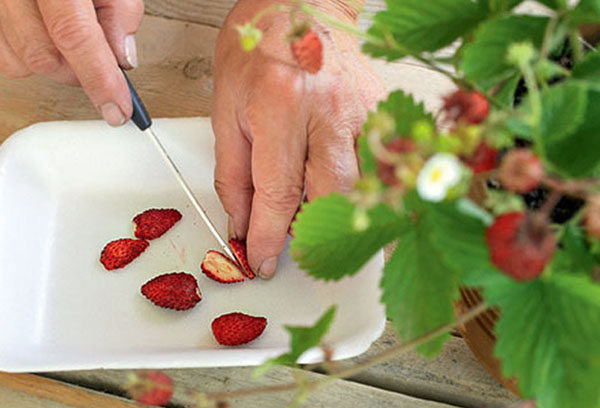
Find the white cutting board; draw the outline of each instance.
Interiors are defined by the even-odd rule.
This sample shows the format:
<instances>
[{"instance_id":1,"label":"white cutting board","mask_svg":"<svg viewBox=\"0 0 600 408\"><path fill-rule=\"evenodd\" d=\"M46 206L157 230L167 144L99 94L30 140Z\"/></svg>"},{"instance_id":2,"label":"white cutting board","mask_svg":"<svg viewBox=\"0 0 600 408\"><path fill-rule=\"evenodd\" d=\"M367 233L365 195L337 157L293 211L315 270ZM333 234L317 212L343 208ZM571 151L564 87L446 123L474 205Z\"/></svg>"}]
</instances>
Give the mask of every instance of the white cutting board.
<instances>
[{"instance_id":1,"label":"white cutting board","mask_svg":"<svg viewBox=\"0 0 600 408\"><path fill-rule=\"evenodd\" d=\"M359 274L336 283L317 282L298 269L287 253L283 255L275 278L270 281L255 280L233 285L222 285L208 279L200 272L199 265L204 253L216 245L147 136L130 125L116 130L98 121L40 123L14 134L0 148L0 370L16 372L71 370L105 368L155 368L254 365L288 350L289 338L282 325L311 325L331 305L338 304L338 311L326 344L335 349L335 359L347 358L364 352L383 330L385 319L378 286L384 257L380 252ZM153 127L223 235L226 235L226 218L213 188L213 135L208 118L156 120ZM142 210L172 206L183 212L183 219L164 236L151 242L146 252L124 269L108 273L99 262L100 251L107 242L122 237L133 237L131 218ZM156 275L174 271L186 271L197 276L204 300L191 311L178 312L157 308L139 293L141 285ZM239 311L268 318L268 326L262 336L253 343L233 348L217 345L210 331L210 322L220 314ZM304 354L302 362L313 362L321 358L321 352L316 349Z\"/></svg>"}]
</instances>

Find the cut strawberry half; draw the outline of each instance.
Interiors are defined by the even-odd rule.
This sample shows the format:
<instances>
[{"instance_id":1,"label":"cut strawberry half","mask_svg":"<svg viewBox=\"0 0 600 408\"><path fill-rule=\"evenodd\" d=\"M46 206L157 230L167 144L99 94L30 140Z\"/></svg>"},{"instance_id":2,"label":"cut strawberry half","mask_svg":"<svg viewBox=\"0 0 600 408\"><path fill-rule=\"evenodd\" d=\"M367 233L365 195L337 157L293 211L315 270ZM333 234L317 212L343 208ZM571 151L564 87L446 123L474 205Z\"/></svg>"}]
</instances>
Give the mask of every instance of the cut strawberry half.
<instances>
[{"instance_id":1,"label":"cut strawberry half","mask_svg":"<svg viewBox=\"0 0 600 408\"><path fill-rule=\"evenodd\" d=\"M107 244L103 249L101 253L100 261L108 271L122 268L133 261L136 258L143 252L144 252L149 245L147 241L143 240L129 239L118 239Z\"/></svg>"},{"instance_id":2,"label":"cut strawberry half","mask_svg":"<svg viewBox=\"0 0 600 408\"><path fill-rule=\"evenodd\" d=\"M242 271L247 278L251 279L255 279L255 275L250 267L247 258L247 251L246 242L241 240L234 239L230 239L229 242L231 248L237 260L242 268Z\"/></svg>"},{"instance_id":3,"label":"cut strawberry half","mask_svg":"<svg viewBox=\"0 0 600 408\"><path fill-rule=\"evenodd\" d=\"M256 317L237 312L221 315L212 322L211 327L215 338L219 344L233 346L249 343L259 337L265 329L267 324L267 319L263 317Z\"/></svg>"},{"instance_id":4,"label":"cut strawberry half","mask_svg":"<svg viewBox=\"0 0 600 408\"><path fill-rule=\"evenodd\" d=\"M156 305L163 308L178 310L185 310L190 309L200 302L202 298L197 282L194 276L187 273L182 272L178 273L170 273L157 276L143 285L141 289L142 294Z\"/></svg>"},{"instance_id":5,"label":"cut strawberry half","mask_svg":"<svg viewBox=\"0 0 600 408\"><path fill-rule=\"evenodd\" d=\"M240 282L244 280L245 276L238 264L225 255L217 251L211 250L207 252L207 253L201 265L201 268L204 274L211 279L221 283L229 284L230 283Z\"/></svg>"},{"instance_id":6,"label":"cut strawberry half","mask_svg":"<svg viewBox=\"0 0 600 408\"><path fill-rule=\"evenodd\" d=\"M175 209L149 209L134 217L133 221L136 225L135 234L137 238L149 240L155 239L161 236L174 226L182 217L181 213Z\"/></svg>"}]
</instances>

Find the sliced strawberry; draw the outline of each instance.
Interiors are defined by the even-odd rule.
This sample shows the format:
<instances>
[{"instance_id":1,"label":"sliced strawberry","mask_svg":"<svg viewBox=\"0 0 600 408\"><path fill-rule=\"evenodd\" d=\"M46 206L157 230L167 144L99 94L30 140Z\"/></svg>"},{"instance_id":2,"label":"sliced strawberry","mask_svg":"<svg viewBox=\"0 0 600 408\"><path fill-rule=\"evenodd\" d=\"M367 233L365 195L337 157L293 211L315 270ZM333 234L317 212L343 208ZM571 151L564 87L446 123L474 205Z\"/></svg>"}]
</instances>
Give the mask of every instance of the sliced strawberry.
<instances>
[{"instance_id":1,"label":"sliced strawberry","mask_svg":"<svg viewBox=\"0 0 600 408\"><path fill-rule=\"evenodd\" d=\"M293 56L301 69L311 74L315 74L320 71L323 63L323 46L319 37L315 31L307 27L301 27L298 32L293 35L293 40L291 44L291 48Z\"/></svg>"},{"instance_id":2,"label":"sliced strawberry","mask_svg":"<svg viewBox=\"0 0 600 408\"><path fill-rule=\"evenodd\" d=\"M136 372L128 381L125 386L131 398L140 403L152 406L161 406L165 405L170 401L173 394L174 388L173 380L169 376L162 372L158 371Z\"/></svg>"},{"instance_id":3,"label":"sliced strawberry","mask_svg":"<svg viewBox=\"0 0 600 408\"><path fill-rule=\"evenodd\" d=\"M102 251L100 261L107 270L113 270L121 268L127 265L140 255L150 245L146 240L126 239L120 239L111 242L106 245Z\"/></svg>"},{"instance_id":4,"label":"sliced strawberry","mask_svg":"<svg viewBox=\"0 0 600 408\"><path fill-rule=\"evenodd\" d=\"M243 272L247 278L251 279L255 279L255 275L250 267L247 258L247 253L246 242L241 240L234 239L230 239L229 242L231 248L237 260L240 264Z\"/></svg>"},{"instance_id":5,"label":"sliced strawberry","mask_svg":"<svg viewBox=\"0 0 600 408\"><path fill-rule=\"evenodd\" d=\"M134 217L133 221L136 225L135 234L137 238L149 240L155 239L161 236L169 230L177 222L183 217L177 209L149 209Z\"/></svg>"},{"instance_id":6,"label":"sliced strawberry","mask_svg":"<svg viewBox=\"0 0 600 408\"><path fill-rule=\"evenodd\" d=\"M210 250L207 253L201 265L201 268L204 274L211 279L221 283L231 283L240 282L245 279L245 275L237 264L237 263L218 251Z\"/></svg>"},{"instance_id":7,"label":"sliced strawberry","mask_svg":"<svg viewBox=\"0 0 600 408\"><path fill-rule=\"evenodd\" d=\"M214 336L218 343L231 346L239 345L248 343L254 340L262 334L267 324L267 319L263 317L256 317L237 312L221 315L213 321L211 325Z\"/></svg>"},{"instance_id":8,"label":"sliced strawberry","mask_svg":"<svg viewBox=\"0 0 600 408\"><path fill-rule=\"evenodd\" d=\"M141 289L142 294L156 305L160 307L177 310L186 310L195 306L202 298L197 282L194 276L187 273L181 272L179 273L170 273L157 276L143 285Z\"/></svg>"}]
</instances>

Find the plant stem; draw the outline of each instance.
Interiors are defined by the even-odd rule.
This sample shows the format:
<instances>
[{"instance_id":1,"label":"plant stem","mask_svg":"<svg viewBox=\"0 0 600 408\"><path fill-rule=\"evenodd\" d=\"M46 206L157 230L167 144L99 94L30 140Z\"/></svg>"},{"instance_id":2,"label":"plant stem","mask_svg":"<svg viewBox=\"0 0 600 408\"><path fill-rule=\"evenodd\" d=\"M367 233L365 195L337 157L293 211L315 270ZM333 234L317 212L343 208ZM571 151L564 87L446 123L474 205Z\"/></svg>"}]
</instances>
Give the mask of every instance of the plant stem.
<instances>
[{"instance_id":1,"label":"plant stem","mask_svg":"<svg viewBox=\"0 0 600 408\"><path fill-rule=\"evenodd\" d=\"M374 356L363 362L342 370L333 373L323 380L309 381L304 384L310 389L316 391L336 380L346 378L354 375L361 371L386 361L400 354L413 350L419 346L448 332L455 327L466 323L486 311L488 307L485 303L481 303L458 317L455 322L446 324L428 333L408 342L400 344ZM208 393L204 394L205 398L212 400L219 401L227 398L256 395L266 393L289 391L298 388L298 382L260 387L241 389L232 391Z\"/></svg>"}]
</instances>

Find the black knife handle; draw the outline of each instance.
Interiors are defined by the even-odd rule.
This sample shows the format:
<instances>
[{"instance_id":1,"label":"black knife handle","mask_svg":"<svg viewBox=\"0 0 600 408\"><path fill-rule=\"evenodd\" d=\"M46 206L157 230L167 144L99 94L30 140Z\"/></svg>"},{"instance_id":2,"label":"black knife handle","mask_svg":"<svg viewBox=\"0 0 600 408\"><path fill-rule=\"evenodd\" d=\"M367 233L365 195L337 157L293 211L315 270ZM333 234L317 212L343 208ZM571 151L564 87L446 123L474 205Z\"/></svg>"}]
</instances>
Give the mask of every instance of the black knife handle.
<instances>
[{"instance_id":1,"label":"black knife handle","mask_svg":"<svg viewBox=\"0 0 600 408\"><path fill-rule=\"evenodd\" d=\"M141 99L135 89L132 83L125 72L123 70L123 74L127 82L129 89L132 101L133 109L133 113L131 119L138 128L143 131L150 127L152 124L152 120L149 115Z\"/></svg>"}]
</instances>

